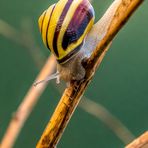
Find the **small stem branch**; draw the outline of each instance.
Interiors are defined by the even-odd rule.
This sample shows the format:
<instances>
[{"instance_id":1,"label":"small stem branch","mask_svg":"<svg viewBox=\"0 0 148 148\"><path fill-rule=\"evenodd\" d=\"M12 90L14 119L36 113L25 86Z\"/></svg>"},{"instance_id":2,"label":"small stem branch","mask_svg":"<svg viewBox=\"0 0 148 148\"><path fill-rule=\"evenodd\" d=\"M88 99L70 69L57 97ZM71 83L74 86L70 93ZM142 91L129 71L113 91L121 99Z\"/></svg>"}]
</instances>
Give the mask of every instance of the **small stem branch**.
<instances>
[{"instance_id":1,"label":"small stem branch","mask_svg":"<svg viewBox=\"0 0 148 148\"><path fill-rule=\"evenodd\" d=\"M12 148L17 137L21 129L24 124L24 123L30 114L33 108L37 102L40 96L44 90L47 84L48 83L43 83L36 87L32 86L31 87L28 92L24 98L22 102L15 113L14 114L9 125L5 134L1 142L1 144L0 148ZM36 80L40 80L44 78L52 74L55 68L55 57L53 56L51 56L47 61L37 78Z\"/></svg>"},{"instance_id":2,"label":"small stem branch","mask_svg":"<svg viewBox=\"0 0 148 148\"><path fill-rule=\"evenodd\" d=\"M80 101L79 106L82 109L87 112L91 115L95 117L104 123L107 127L111 129L115 134L124 144L128 144L130 142L135 138L134 136L120 120L110 112L103 106L102 105L91 100L85 97L82 97L84 98Z\"/></svg>"},{"instance_id":3,"label":"small stem branch","mask_svg":"<svg viewBox=\"0 0 148 148\"><path fill-rule=\"evenodd\" d=\"M36 44L34 39L32 35L31 29L25 29L29 32L28 33L21 31L20 31L16 29L12 26L6 22L4 20L0 19L0 35L2 35L8 39L19 45L23 46L23 47L27 48L34 61L34 62L37 67L41 67L42 66L44 61L45 61L45 58L42 53L40 49ZM36 54L37 53L39 54Z\"/></svg>"},{"instance_id":4,"label":"small stem branch","mask_svg":"<svg viewBox=\"0 0 148 148\"><path fill-rule=\"evenodd\" d=\"M146 131L146 132L132 142L128 145L124 148L148 148L148 131Z\"/></svg>"},{"instance_id":5,"label":"small stem branch","mask_svg":"<svg viewBox=\"0 0 148 148\"><path fill-rule=\"evenodd\" d=\"M98 58L102 53L103 52L105 47L110 43L118 32L123 26L127 21L129 18L137 8L143 1L144 0L122 0L120 3L120 4L116 11L110 24L109 24L107 32L103 39L97 46L93 53L88 61L88 65L91 65L92 67L91 63L94 64L92 63L96 64L95 63L98 59Z\"/></svg>"}]
</instances>

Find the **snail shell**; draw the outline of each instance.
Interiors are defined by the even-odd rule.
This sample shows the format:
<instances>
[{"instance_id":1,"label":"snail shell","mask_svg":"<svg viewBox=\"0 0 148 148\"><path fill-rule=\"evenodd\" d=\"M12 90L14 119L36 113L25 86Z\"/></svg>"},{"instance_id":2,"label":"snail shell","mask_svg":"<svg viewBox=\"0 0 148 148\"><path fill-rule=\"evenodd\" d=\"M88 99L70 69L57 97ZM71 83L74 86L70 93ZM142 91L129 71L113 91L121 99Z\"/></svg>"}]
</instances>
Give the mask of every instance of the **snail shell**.
<instances>
[{"instance_id":1,"label":"snail shell","mask_svg":"<svg viewBox=\"0 0 148 148\"><path fill-rule=\"evenodd\" d=\"M71 58L80 50L84 40L86 36L90 30L93 25L94 21L94 10L92 6L88 0L60 0L55 4L54 4L44 11L42 15L40 16L39 21L39 26L42 37L44 43L56 57L58 63L62 64L66 62Z\"/></svg>"},{"instance_id":2,"label":"snail shell","mask_svg":"<svg viewBox=\"0 0 148 148\"><path fill-rule=\"evenodd\" d=\"M85 77L85 70L82 65L81 63L83 59L87 53L88 48L83 48L83 51L82 48L83 44L87 35L91 29L94 23L95 13L94 15L94 10L92 6L88 0L59 0L57 3L52 5L46 10L43 13L39 18L39 27L42 37L44 43L55 56L57 61L57 67L58 71L54 78L59 78L63 79L68 82L72 80L79 80ZM48 76L50 77L46 79L50 79L52 77Z\"/></svg>"}]
</instances>

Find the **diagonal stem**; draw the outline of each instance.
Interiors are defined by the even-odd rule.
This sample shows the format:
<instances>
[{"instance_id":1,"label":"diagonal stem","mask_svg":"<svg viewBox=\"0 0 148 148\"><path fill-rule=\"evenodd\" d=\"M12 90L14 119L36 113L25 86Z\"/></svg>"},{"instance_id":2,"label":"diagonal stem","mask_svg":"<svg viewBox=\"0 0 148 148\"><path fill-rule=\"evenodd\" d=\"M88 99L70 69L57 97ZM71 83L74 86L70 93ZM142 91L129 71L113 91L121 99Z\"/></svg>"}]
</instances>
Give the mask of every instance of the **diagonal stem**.
<instances>
[{"instance_id":1,"label":"diagonal stem","mask_svg":"<svg viewBox=\"0 0 148 148\"><path fill-rule=\"evenodd\" d=\"M99 42L96 48L90 58L87 62L86 71L86 76L84 80L78 82L74 82L66 89L65 90L62 97L51 118L37 145L37 148L55 148L62 135L71 117L81 98L83 94L91 80L93 75L97 68L100 64L108 48L110 43L118 32L123 26L128 19L133 13L136 9L143 1L144 0L115 0L111 7L109 9L104 16L99 23L95 25L91 32L86 40L86 43L89 43L89 39L93 38L93 31L97 33L98 28L102 29L102 36L104 32L105 34L104 38ZM105 15L107 14L112 14L110 18L110 15ZM105 20L111 20L106 22ZM101 30L98 31L101 32Z\"/></svg>"}]
</instances>

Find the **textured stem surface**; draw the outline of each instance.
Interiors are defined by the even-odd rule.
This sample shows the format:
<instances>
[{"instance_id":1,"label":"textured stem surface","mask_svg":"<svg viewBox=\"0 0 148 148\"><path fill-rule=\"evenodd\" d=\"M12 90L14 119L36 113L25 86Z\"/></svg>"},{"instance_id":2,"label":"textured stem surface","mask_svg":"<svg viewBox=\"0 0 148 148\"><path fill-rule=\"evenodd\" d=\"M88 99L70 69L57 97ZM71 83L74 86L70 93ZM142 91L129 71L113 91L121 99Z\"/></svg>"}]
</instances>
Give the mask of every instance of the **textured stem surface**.
<instances>
[{"instance_id":1,"label":"textured stem surface","mask_svg":"<svg viewBox=\"0 0 148 148\"><path fill-rule=\"evenodd\" d=\"M132 142L128 145L124 148L148 148L148 131L146 131L146 132Z\"/></svg>"},{"instance_id":2,"label":"textured stem surface","mask_svg":"<svg viewBox=\"0 0 148 148\"><path fill-rule=\"evenodd\" d=\"M37 102L40 96L46 87L47 83L43 83L36 87L32 86L31 87L28 92L24 98L22 102L15 113L14 113L9 125L5 134L1 142L1 144L0 148L12 148L16 139L18 136L22 127L24 124L26 120L30 114L33 108ZM36 80L37 81L47 77L48 76L52 74L55 68L55 58L56 57L52 56L47 60L47 62L42 69L41 72L38 76Z\"/></svg>"},{"instance_id":3,"label":"textured stem surface","mask_svg":"<svg viewBox=\"0 0 148 148\"><path fill-rule=\"evenodd\" d=\"M82 81L72 82L70 86L66 89L65 90L61 99L46 128L37 145L37 148L54 148L57 144L72 115L72 114L77 106L87 86L91 80L94 73L101 62L111 42L117 33L136 9L142 2L144 0L115 0L105 14L101 19L93 28L89 34L86 40L86 44L89 49L91 49L89 48L95 49L93 53L89 59L85 64L87 63L87 65L85 65L86 71L86 75L84 79ZM97 40L96 45L91 43L95 40ZM99 40L98 36L103 38Z\"/></svg>"}]
</instances>

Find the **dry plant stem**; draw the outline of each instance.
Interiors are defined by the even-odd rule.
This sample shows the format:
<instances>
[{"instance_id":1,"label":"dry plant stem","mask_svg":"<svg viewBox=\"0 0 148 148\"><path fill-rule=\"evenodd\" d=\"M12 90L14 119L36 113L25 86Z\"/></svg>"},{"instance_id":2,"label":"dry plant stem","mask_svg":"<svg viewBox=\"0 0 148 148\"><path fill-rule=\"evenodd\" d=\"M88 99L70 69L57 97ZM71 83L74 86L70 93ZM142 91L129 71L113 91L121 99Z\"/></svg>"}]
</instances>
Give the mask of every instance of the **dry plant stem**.
<instances>
[{"instance_id":1,"label":"dry plant stem","mask_svg":"<svg viewBox=\"0 0 148 148\"><path fill-rule=\"evenodd\" d=\"M87 74L84 80L78 82L74 82L65 90L61 99L55 111L52 116L50 121L47 126L37 145L37 148L55 148L62 135L64 130L66 127L71 116L78 104L80 100L80 99L84 92L93 75L96 70L97 67L100 63L110 42L121 28L123 25L138 6L141 4L142 0L115 0L114 4L116 5L114 9L112 9L112 12L109 12L113 14L112 20L107 24L104 25L108 26L106 31L105 26L103 32L107 31L106 32L105 37L99 43L96 49L89 60L87 61L88 65L86 67ZM86 43L88 42L86 38Z\"/></svg>"},{"instance_id":2,"label":"dry plant stem","mask_svg":"<svg viewBox=\"0 0 148 148\"><path fill-rule=\"evenodd\" d=\"M93 100L88 98L84 96L83 97L78 105L81 109L90 114L90 115L98 120L98 122L100 121L108 127L106 128L109 128L124 144L127 144L132 141L135 137L127 127L114 115L106 108L101 104L99 102L91 101ZM60 90L63 90L64 86L58 87L58 89L56 85L55 86L59 92L59 93L63 92Z\"/></svg>"},{"instance_id":3,"label":"dry plant stem","mask_svg":"<svg viewBox=\"0 0 148 148\"><path fill-rule=\"evenodd\" d=\"M131 132L126 128L122 122L113 115L104 107L102 105L95 102L85 97L82 97L84 98L80 101L79 106L82 109L87 112L91 115L92 115L103 122L103 123L108 126L107 127L111 129L116 135L124 144L128 144L130 142L135 138Z\"/></svg>"},{"instance_id":4,"label":"dry plant stem","mask_svg":"<svg viewBox=\"0 0 148 148\"><path fill-rule=\"evenodd\" d=\"M34 39L32 35L31 29L28 28L26 29L28 33L21 31L20 31L16 29L12 26L6 22L4 20L0 19L0 35L4 35L3 36L17 44L22 46L30 50L27 51L29 51L31 56L34 61L34 63L38 66L36 67L41 67L43 64L45 60L45 58L42 53L40 49L36 44ZM39 54L36 54L37 53Z\"/></svg>"},{"instance_id":5,"label":"dry plant stem","mask_svg":"<svg viewBox=\"0 0 148 148\"><path fill-rule=\"evenodd\" d=\"M21 129L24 124L24 123L31 112L33 108L37 102L40 95L41 95L45 88L47 84L48 83L45 83L41 84L36 87L32 86L29 90L25 97L24 98L22 102L15 113L14 114L9 125L5 134L1 142L1 144L0 148L12 148L17 137ZM54 56L50 56L45 65L38 76L36 80L36 81L39 80L43 79L52 74L55 68L55 58Z\"/></svg>"},{"instance_id":6,"label":"dry plant stem","mask_svg":"<svg viewBox=\"0 0 148 148\"><path fill-rule=\"evenodd\" d=\"M146 132L132 142L128 145L124 148L148 148L148 131L146 131Z\"/></svg>"},{"instance_id":7,"label":"dry plant stem","mask_svg":"<svg viewBox=\"0 0 148 148\"><path fill-rule=\"evenodd\" d=\"M110 40L111 42L114 36L115 38L115 36L122 27L137 8L144 0L121 0L121 2L114 15L114 17L111 22L109 26L108 30L104 38L96 48L96 49L92 55L88 62L88 65L90 65L96 62L98 58L102 53L103 52L105 47L110 43Z\"/></svg>"},{"instance_id":8,"label":"dry plant stem","mask_svg":"<svg viewBox=\"0 0 148 148\"><path fill-rule=\"evenodd\" d=\"M90 114L90 115L98 120L98 122L100 121L108 127L106 128L109 128L124 144L128 144L129 143L135 139L135 137L127 127L114 115L106 108L101 104L99 102L95 102L88 98L84 96L83 97L78 105L81 109ZM64 89L64 86L60 85L61 86L57 88L56 84L55 87L60 92L58 93L62 93L62 91L60 91Z\"/></svg>"},{"instance_id":9,"label":"dry plant stem","mask_svg":"<svg viewBox=\"0 0 148 148\"><path fill-rule=\"evenodd\" d=\"M71 85L70 87L65 90L63 95L51 119L44 132L44 133L41 138L37 146L37 148L51 148L55 147L58 141L62 135L63 132L75 108L78 104L83 93L88 83L90 82L88 78L85 82L86 83L79 81L81 82L76 82L72 84ZM102 59L99 60L101 61L102 60L104 55L102 55Z\"/></svg>"}]
</instances>

